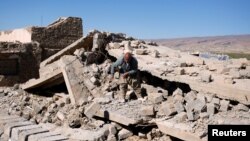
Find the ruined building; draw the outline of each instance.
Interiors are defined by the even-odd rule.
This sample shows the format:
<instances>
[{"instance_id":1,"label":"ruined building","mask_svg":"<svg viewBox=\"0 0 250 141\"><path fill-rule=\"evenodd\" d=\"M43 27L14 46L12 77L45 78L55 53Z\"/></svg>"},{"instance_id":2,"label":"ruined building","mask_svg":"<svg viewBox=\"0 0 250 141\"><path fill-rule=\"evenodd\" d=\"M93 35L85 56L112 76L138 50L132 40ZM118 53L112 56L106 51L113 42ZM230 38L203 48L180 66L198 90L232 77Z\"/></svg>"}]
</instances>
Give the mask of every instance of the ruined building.
<instances>
[{"instance_id":1,"label":"ruined building","mask_svg":"<svg viewBox=\"0 0 250 141\"><path fill-rule=\"evenodd\" d=\"M70 17L66 18L60 18L56 21L46 27L37 27L37 26L19 29L15 29L10 31L1 31L0 34L0 86L8 86L12 85L16 83L22 83L32 78L36 78L39 76L38 71L40 62L45 59L61 50L66 46L74 42L83 36L82 19L74 17Z\"/></svg>"}]
</instances>

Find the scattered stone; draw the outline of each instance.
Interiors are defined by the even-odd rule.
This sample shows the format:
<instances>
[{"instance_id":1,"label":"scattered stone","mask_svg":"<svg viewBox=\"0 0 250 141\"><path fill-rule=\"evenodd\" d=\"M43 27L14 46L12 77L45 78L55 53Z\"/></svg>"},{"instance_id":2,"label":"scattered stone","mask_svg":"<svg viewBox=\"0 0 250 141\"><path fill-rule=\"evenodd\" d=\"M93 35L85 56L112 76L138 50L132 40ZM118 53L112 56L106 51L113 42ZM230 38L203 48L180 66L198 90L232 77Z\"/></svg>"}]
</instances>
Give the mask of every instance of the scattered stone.
<instances>
[{"instance_id":1,"label":"scattered stone","mask_svg":"<svg viewBox=\"0 0 250 141\"><path fill-rule=\"evenodd\" d=\"M116 127L115 126L115 125L110 124L109 127L109 133L113 135L116 135L117 131Z\"/></svg>"},{"instance_id":2,"label":"scattered stone","mask_svg":"<svg viewBox=\"0 0 250 141\"><path fill-rule=\"evenodd\" d=\"M110 92L109 92L105 94L106 98L111 99L115 98L114 97L114 92L112 91Z\"/></svg>"},{"instance_id":3,"label":"scattered stone","mask_svg":"<svg viewBox=\"0 0 250 141\"><path fill-rule=\"evenodd\" d=\"M183 68L176 68L174 71L175 74L180 75L185 75L185 69Z\"/></svg>"},{"instance_id":4,"label":"scattered stone","mask_svg":"<svg viewBox=\"0 0 250 141\"><path fill-rule=\"evenodd\" d=\"M156 104L162 102L164 100L163 97L162 93L148 93L148 99L154 103Z\"/></svg>"},{"instance_id":5,"label":"scattered stone","mask_svg":"<svg viewBox=\"0 0 250 141\"><path fill-rule=\"evenodd\" d=\"M179 113L181 113L185 110L183 105L182 102L175 102L174 104L175 110Z\"/></svg>"},{"instance_id":6,"label":"scattered stone","mask_svg":"<svg viewBox=\"0 0 250 141\"><path fill-rule=\"evenodd\" d=\"M65 117L64 113L63 113L59 111L58 111L56 115L56 116L59 120L64 121Z\"/></svg>"},{"instance_id":7,"label":"scattered stone","mask_svg":"<svg viewBox=\"0 0 250 141\"><path fill-rule=\"evenodd\" d=\"M178 88L173 92L173 96L178 95L183 96L183 93L181 89L179 88Z\"/></svg>"},{"instance_id":8,"label":"scattered stone","mask_svg":"<svg viewBox=\"0 0 250 141\"><path fill-rule=\"evenodd\" d=\"M111 102L111 99L106 97L98 97L100 98L95 98L93 101L100 104L107 104Z\"/></svg>"},{"instance_id":9,"label":"scattered stone","mask_svg":"<svg viewBox=\"0 0 250 141\"><path fill-rule=\"evenodd\" d=\"M185 122L187 119L187 113L185 112L181 112L176 115L177 121L178 122Z\"/></svg>"},{"instance_id":10,"label":"scattered stone","mask_svg":"<svg viewBox=\"0 0 250 141\"><path fill-rule=\"evenodd\" d=\"M137 55L143 55L147 54L147 50L143 49L136 49L135 51Z\"/></svg>"},{"instance_id":11,"label":"scattered stone","mask_svg":"<svg viewBox=\"0 0 250 141\"><path fill-rule=\"evenodd\" d=\"M163 112L161 113L167 116L170 116L177 113L176 109L175 108L173 103L165 102L164 101L161 105L159 113L160 112Z\"/></svg>"},{"instance_id":12,"label":"scattered stone","mask_svg":"<svg viewBox=\"0 0 250 141\"><path fill-rule=\"evenodd\" d=\"M221 100L220 103L220 109L219 110L224 112L228 111L229 105L230 102L226 100Z\"/></svg>"},{"instance_id":13,"label":"scattered stone","mask_svg":"<svg viewBox=\"0 0 250 141\"><path fill-rule=\"evenodd\" d=\"M101 106L96 102L93 102L90 106L86 108L84 113L88 118L92 118L99 109L100 111Z\"/></svg>"},{"instance_id":14,"label":"scattered stone","mask_svg":"<svg viewBox=\"0 0 250 141\"><path fill-rule=\"evenodd\" d=\"M207 112L210 116L215 114L215 107L214 103L208 103L207 106Z\"/></svg>"},{"instance_id":15,"label":"scattered stone","mask_svg":"<svg viewBox=\"0 0 250 141\"><path fill-rule=\"evenodd\" d=\"M168 91L159 87L157 88L158 90L157 89L158 93L162 93L163 97L163 98L167 99L167 98L169 95Z\"/></svg>"},{"instance_id":16,"label":"scattered stone","mask_svg":"<svg viewBox=\"0 0 250 141\"><path fill-rule=\"evenodd\" d=\"M236 69L232 68L231 70L230 68L229 75L232 76L233 79L239 79L241 77L238 69Z\"/></svg>"},{"instance_id":17,"label":"scattered stone","mask_svg":"<svg viewBox=\"0 0 250 141\"><path fill-rule=\"evenodd\" d=\"M211 82L212 80L212 75L208 72L205 72L201 73L201 81L207 83Z\"/></svg>"},{"instance_id":18,"label":"scattered stone","mask_svg":"<svg viewBox=\"0 0 250 141\"><path fill-rule=\"evenodd\" d=\"M193 102L196 98L196 94L192 91L191 91L185 95L184 100L188 103L189 103Z\"/></svg>"},{"instance_id":19,"label":"scattered stone","mask_svg":"<svg viewBox=\"0 0 250 141\"><path fill-rule=\"evenodd\" d=\"M70 126L68 127L75 128L80 128L81 126L81 122L79 118L75 117L74 118L70 118L69 121L68 125Z\"/></svg>"},{"instance_id":20,"label":"scattered stone","mask_svg":"<svg viewBox=\"0 0 250 141\"><path fill-rule=\"evenodd\" d=\"M126 129L122 129L118 134L119 141L120 140L125 139L133 135L134 134L130 131Z\"/></svg>"},{"instance_id":21,"label":"scattered stone","mask_svg":"<svg viewBox=\"0 0 250 141\"><path fill-rule=\"evenodd\" d=\"M187 116L189 121L194 121L198 119L199 119L199 112L195 111L194 112L192 111L187 111Z\"/></svg>"},{"instance_id":22,"label":"scattered stone","mask_svg":"<svg viewBox=\"0 0 250 141\"><path fill-rule=\"evenodd\" d=\"M109 134L107 138L107 141L117 141L116 137L114 136L116 135L110 134Z\"/></svg>"},{"instance_id":23,"label":"scattered stone","mask_svg":"<svg viewBox=\"0 0 250 141\"><path fill-rule=\"evenodd\" d=\"M204 113L200 113L200 115L199 115L201 119L208 119L209 118L209 114L205 112Z\"/></svg>"},{"instance_id":24,"label":"scattered stone","mask_svg":"<svg viewBox=\"0 0 250 141\"><path fill-rule=\"evenodd\" d=\"M153 105L149 106L145 106L141 108L140 113L141 115L146 116L153 116L155 114L154 107Z\"/></svg>"}]
</instances>

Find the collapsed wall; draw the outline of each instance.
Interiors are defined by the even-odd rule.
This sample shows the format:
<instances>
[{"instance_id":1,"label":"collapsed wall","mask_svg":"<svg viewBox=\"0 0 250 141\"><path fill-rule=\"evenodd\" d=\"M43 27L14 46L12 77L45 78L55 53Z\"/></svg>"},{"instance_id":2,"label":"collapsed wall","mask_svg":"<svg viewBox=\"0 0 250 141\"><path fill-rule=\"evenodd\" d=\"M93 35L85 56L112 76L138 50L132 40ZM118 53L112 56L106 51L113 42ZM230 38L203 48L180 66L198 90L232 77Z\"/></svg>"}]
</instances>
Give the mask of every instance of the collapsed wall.
<instances>
[{"instance_id":1,"label":"collapsed wall","mask_svg":"<svg viewBox=\"0 0 250 141\"><path fill-rule=\"evenodd\" d=\"M22 43L35 42L35 41L40 43L40 47L43 49L42 56L42 60L43 60L54 54L68 45L72 43L83 36L82 20L81 18L73 17L66 17L64 18L60 18L51 24L46 27L38 27L36 26L19 29L17 29L6 31L1 31L0 34L0 41L3 42L15 42L17 41Z\"/></svg>"},{"instance_id":2,"label":"collapsed wall","mask_svg":"<svg viewBox=\"0 0 250 141\"><path fill-rule=\"evenodd\" d=\"M83 36L82 19L75 17L67 17L65 18L60 18L56 21L46 27L36 27L36 26L8 31L1 31L0 34L0 86L11 86L17 83L22 83L32 78L38 78L39 76L38 70L41 61L46 59L50 56L56 53L77 40Z\"/></svg>"},{"instance_id":3,"label":"collapsed wall","mask_svg":"<svg viewBox=\"0 0 250 141\"><path fill-rule=\"evenodd\" d=\"M12 86L17 83L23 83L30 79L31 78L35 78L39 77L39 65L41 61L41 54L42 50L37 42L25 43L24 44L20 43L0 42L0 86Z\"/></svg>"}]
</instances>

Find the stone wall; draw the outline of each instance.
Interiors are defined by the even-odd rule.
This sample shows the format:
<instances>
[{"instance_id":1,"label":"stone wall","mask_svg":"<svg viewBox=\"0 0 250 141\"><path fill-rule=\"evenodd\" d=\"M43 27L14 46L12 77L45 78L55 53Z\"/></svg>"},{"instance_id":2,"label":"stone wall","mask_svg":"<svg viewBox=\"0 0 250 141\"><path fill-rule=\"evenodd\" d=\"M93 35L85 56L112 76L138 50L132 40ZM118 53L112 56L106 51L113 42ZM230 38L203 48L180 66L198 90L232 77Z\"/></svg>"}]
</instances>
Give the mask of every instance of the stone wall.
<instances>
[{"instance_id":1,"label":"stone wall","mask_svg":"<svg viewBox=\"0 0 250 141\"><path fill-rule=\"evenodd\" d=\"M31 39L40 43L41 48L43 49L42 60L43 60L54 54L60 50L64 48L83 36L82 22L82 18L69 17L67 18L59 18L58 20L46 27L34 27L31 29L32 33Z\"/></svg>"},{"instance_id":2,"label":"stone wall","mask_svg":"<svg viewBox=\"0 0 250 141\"><path fill-rule=\"evenodd\" d=\"M11 86L17 83L22 83L32 78L37 78L39 75L38 68L39 70L39 65L41 61L41 54L42 50L37 42L25 43L24 44L15 42L16 43L10 42L0 42L0 86Z\"/></svg>"},{"instance_id":3,"label":"stone wall","mask_svg":"<svg viewBox=\"0 0 250 141\"><path fill-rule=\"evenodd\" d=\"M13 42L17 41L22 43L26 43L30 42L35 41L39 42L42 49L42 60L43 60L56 53L67 46L74 42L78 39L82 37L83 35L82 19L81 18L73 17L68 17L66 18L60 18L51 24L46 27L37 27L35 26L27 28L20 29L16 29L11 31L4 31L0 32L0 41L5 42Z\"/></svg>"}]
</instances>

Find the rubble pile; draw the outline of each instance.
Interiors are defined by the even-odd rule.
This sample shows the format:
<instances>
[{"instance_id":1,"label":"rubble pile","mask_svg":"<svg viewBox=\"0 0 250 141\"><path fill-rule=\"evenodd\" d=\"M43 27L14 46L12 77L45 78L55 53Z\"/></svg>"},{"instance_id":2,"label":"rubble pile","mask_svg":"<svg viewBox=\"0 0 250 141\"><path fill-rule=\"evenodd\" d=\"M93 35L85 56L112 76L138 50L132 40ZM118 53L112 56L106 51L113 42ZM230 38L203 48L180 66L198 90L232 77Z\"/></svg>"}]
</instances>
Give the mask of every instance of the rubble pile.
<instances>
[{"instance_id":1,"label":"rubble pile","mask_svg":"<svg viewBox=\"0 0 250 141\"><path fill-rule=\"evenodd\" d=\"M187 140L207 140L207 124L250 124L250 117L249 104L250 92L247 86L250 80L250 64L248 60L244 59L232 59L225 61L212 60L196 57L183 52L172 50L166 47L159 46L155 43L138 40L121 33L114 33L102 32L94 30L85 37L81 38L40 63L39 78L30 80L25 83L10 88L4 87L0 89L0 108L8 110L8 114L16 114L32 121L38 124L43 124L55 127L52 129L62 133L66 136L73 140L106 140L110 141L123 140L174 140L178 139ZM110 80L110 68L112 64L126 49L133 50L133 55L138 59L139 71L142 84L142 98L137 98L131 86L126 94L126 102L119 101L119 83L117 79Z\"/></svg>"}]
</instances>

